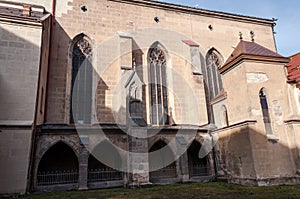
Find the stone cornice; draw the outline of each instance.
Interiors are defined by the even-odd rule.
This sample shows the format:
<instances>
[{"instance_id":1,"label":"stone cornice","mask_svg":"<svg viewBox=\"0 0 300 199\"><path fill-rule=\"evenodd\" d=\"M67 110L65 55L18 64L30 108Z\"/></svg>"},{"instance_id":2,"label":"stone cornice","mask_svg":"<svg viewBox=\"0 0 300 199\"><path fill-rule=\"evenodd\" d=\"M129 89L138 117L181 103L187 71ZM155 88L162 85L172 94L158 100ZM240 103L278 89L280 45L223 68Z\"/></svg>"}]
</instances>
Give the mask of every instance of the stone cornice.
<instances>
[{"instance_id":1,"label":"stone cornice","mask_svg":"<svg viewBox=\"0 0 300 199\"><path fill-rule=\"evenodd\" d=\"M251 124L252 125L258 122L255 120L244 120L246 121L242 121L231 125L223 128L217 129L212 131L212 133L218 133L228 130L241 127L243 126L247 126Z\"/></svg>"},{"instance_id":2,"label":"stone cornice","mask_svg":"<svg viewBox=\"0 0 300 199\"><path fill-rule=\"evenodd\" d=\"M244 54L242 54L230 62L225 65L222 66L219 70L220 73L223 74L235 67L239 64L244 61L255 62L275 63L280 64L285 64L289 62L289 58L281 57L262 56L256 55Z\"/></svg>"},{"instance_id":3,"label":"stone cornice","mask_svg":"<svg viewBox=\"0 0 300 199\"><path fill-rule=\"evenodd\" d=\"M185 6L168 3L149 0L107 0L109 1L118 2L137 5L145 6L162 9L191 14L217 18L229 20L241 21L243 22L259 24L270 26L275 26L275 22L273 20L247 16L240 15L236 14L232 14L223 12L213 11Z\"/></svg>"}]
</instances>

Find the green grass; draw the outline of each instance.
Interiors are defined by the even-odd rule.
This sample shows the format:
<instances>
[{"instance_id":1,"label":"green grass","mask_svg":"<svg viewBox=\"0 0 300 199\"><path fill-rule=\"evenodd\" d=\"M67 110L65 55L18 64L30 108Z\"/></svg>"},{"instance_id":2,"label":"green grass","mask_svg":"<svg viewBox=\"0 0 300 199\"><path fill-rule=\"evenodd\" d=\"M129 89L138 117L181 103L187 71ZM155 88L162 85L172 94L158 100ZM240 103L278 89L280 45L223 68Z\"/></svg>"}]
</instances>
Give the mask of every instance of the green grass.
<instances>
[{"instance_id":1,"label":"green grass","mask_svg":"<svg viewBox=\"0 0 300 199\"><path fill-rule=\"evenodd\" d=\"M20 197L20 198L31 199L120 199L166 199L170 198L175 199L187 199L226 198L264 198L300 198L300 185L288 186L257 187L248 187L223 183L193 183L191 184L176 184L172 185L156 186L145 188L137 188L133 189L125 188L105 189L86 191L71 191L34 194Z\"/></svg>"}]
</instances>

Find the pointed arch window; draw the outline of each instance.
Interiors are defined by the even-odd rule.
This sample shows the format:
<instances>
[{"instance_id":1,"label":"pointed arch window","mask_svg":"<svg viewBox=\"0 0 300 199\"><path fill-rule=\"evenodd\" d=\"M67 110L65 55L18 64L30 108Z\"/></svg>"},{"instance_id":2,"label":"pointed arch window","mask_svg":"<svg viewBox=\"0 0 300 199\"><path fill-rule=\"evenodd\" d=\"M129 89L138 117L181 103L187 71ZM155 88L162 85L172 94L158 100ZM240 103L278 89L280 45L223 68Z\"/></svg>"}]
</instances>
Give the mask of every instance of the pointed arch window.
<instances>
[{"instance_id":1,"label":"pointed arch window","mask_svg":"<svg viewBox=\"0 0 300 199\"><path fill-rule=\"evenodd\" d=\"M92 49L90 44L84 36L80 36L79 38L74 41L72 52L72 74L71 97L71 101L70 122L72 123L83 124L87 124L91 123L91 113L92 91Z\"/></svg>"},{"instance_id":2,"label":"pointed arch window","mask_svg":"<svg viewBox=\"0 0 300 199\"><path fill-rule=\"evenodd\" d=\"M264 89L261 89L259 93L260 103L262 111L263 119L263 121L265 125L266 134L269 135L273 134L271 123L270 113L269 110L268 104L267 97L266 93Z\"/></svg>"},{"instance_id":3,"label":"pointed arch window","mask_svg":"<svg viewBox=\"0 0 300 199\"><path fill-rule=\"evenodd\" d=\"M169 124L168 107L167 81L166 78L166 65L167 63L166 59L166 55L163 49L160 44L155 44L149 51L148 61L149 65L150 85L150 105L151 119L151 123L155 125L164 125Z\"/></svg>"},{"instance_id":4,"label":"pointed arch window","mask_svg":"<svg viewBox=\"0 0 300 199\"><path fill-rule=\"evenodd\" d=\"M209 90L210 100L217 96L223 88L223 86L221 76L219 72L218 73L218 68L221 66L222 62L222 60L219 54L216 50L212 49L207 53L206 60L206 79L208 86Z\"/></svg>"}]
</instances>

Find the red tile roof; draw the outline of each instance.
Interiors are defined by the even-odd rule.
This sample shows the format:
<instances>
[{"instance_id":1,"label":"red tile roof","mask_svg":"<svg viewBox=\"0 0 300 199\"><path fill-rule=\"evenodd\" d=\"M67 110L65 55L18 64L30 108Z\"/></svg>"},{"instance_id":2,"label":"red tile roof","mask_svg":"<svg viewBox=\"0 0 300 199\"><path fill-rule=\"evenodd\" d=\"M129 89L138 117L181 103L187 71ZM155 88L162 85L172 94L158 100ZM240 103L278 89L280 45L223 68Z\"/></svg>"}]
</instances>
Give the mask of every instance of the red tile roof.
<instances>
[{"instance_id":1,"label":"red tile roof","mask_svg":"<svg viewBox=\"0 0 300 199\"><path fill-rule=\"evenodd\" d=\"M277 53L258 44L254 42L250 42L241 40L230 56L225 63L220 69L219 69L221 73L225 71L240 61L244 59L254 60L274 62L286 63L290 62L288 58L284 57Z\"/></svg>"},{"instance_id":2,"label":"red tile roof","mask_svg":"<svg viewBox=\"0 0 300 199\"><path fill-rule=\"evenodd\" d=\"M192 47L198 47L200 46L196 43L190 40L183 40L181 41L188 45Z\"/></svg>"},{"instance_id":3,"label":"red tile roof","mask_svg":"<svg viewBox=\"0 0 300 199\"><path fill-rule=\"evenodd\" d=\"M289 80L287 81L291 83L293 82L297 84L297 88L298 86L300 89L300 53L299 53L290 57L290 59L291 61L286 65L288 74L287 79Z\"/></svg>"},{"instance_id":4,"label":"red tile roof","mask_svg":"<svg viewBox=\"0 0 300 199\"><path fill-rule=\"evenodd\" d=\"M40 22L44 16L48 15L47 14L44 7L36 5L32 5L23 3L5 2L4 2L0 0L0 17L3 18L11 19L16 20L27 21L36 22Z\"/></svg>"}]
</instances>

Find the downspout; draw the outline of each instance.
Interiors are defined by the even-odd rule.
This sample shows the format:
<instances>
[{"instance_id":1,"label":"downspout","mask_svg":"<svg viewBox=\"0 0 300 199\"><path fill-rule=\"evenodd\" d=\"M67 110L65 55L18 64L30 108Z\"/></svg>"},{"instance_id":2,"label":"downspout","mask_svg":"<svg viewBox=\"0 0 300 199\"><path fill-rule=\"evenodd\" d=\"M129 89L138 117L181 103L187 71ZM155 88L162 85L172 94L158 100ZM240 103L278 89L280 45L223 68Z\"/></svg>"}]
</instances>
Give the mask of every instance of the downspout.
<instances>
[{"instance_id":1,"label":"downspout","mask_svg":"<svg viewBox=\"0 0 300 199\"><path fill-rule=\"evenodd\" d=\"M48 68L47 75L46 90L45 109L44 119L44 123L47 123L48 115L48 109L49 87L50 73L50 69L52 62L52 50L53 32L54 32L53 29L55 22L55 16L56 0L52 0L52 5L51 18L50 35L49 53Z\"/></svg>"}]
</instances>

